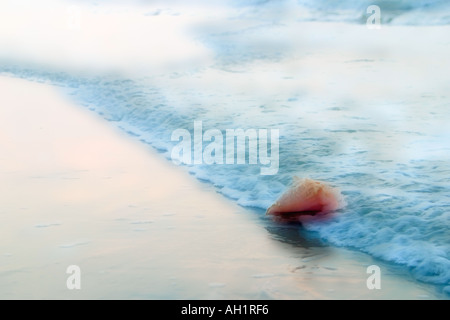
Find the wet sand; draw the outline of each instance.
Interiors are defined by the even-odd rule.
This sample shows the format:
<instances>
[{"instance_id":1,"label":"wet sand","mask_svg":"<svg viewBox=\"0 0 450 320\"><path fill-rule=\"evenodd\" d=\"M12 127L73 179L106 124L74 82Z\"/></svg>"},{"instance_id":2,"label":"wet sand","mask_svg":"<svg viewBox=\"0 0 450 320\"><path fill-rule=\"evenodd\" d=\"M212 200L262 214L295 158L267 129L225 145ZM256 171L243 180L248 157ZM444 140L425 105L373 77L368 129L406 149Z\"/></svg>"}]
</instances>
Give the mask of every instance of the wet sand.
<instances>
[{"instance_id":1,"label":"wet sand","mask_svg":"<svg viewBox=\"0 0 450 320\"><path fill-rule=\"evenodd\" d=\"M297 225L275 223L261 213L245 209L216 193L212 186L200 182L188 174L186 168L176 166L149 147L121 131L89 110L71 103L55 87L1 76L0 115L0 220L0 299L427 299L439 297L432 286L415 282L408 274L359 252L326 246L318 240L303 237ZM369 290L366 285L368 265L379 264L382 273L380 290ZM81 290L69 290L66 285L68 265L78 265L81 270Z\"/></svg>"}]
</instances>

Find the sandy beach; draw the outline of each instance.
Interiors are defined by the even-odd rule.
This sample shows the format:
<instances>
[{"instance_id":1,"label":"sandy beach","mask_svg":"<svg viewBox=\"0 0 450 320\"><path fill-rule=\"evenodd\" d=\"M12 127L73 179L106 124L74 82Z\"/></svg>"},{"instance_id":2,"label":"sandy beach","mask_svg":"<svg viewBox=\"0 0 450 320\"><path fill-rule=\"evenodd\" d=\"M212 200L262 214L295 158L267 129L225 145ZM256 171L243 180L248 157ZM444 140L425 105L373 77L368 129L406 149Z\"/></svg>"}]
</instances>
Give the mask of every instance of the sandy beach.
<instances>
[{"instance_id":1,"label":"sandy beach","mask_svg":"<svg viewBox=\"0 0 450 320\"><path fill-rule=\"evenodd\" d=\"M185 168L174 165L148 146L125 134L94 113L70 102L54 87L13 78L0 77L0 116L0 219L0 299L391 299L429 299L440 298L432 286L414 281L408 274L360 252L325 246L303 238L297 227L276 223L256 212L241 207L215 192L212 186L200 182L190 175ZM373 264L379 265L382 272L382 286L380 290L368 290L366 268ZM66 268L75 264L81 268L81 290L68 290Z\"/></svg>"}]
</instances>

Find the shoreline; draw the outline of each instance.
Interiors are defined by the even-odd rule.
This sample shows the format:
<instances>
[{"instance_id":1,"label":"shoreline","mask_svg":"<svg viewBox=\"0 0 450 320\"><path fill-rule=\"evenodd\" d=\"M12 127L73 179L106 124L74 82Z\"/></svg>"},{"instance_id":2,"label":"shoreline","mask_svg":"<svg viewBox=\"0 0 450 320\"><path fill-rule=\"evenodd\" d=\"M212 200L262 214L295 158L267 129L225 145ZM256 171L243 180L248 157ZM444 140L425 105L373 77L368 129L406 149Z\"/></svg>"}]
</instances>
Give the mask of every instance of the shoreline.
<instances>
[{"instance_id":1,"label":"shoreline","mask_svg":"<svg viewBox=\"0 0 450 320\"><path fill-rule=\"evenodd\" d=\"M2 270L0 276L0 299L436 299L445 299L430 285L419 283L393 266L378 261L365 254L347 249L325 246L303 239L295 226L276 224L216 193L213 187L192 178L185 168L175 166L148 146L129 136L95 114L66 100L54 87L25 80L0 76L0 85L5 91L0 97L0 145L4 152L0 157L0 174L3 182L0 215L4 222L0 230L0 253ZM382 270L382 290L368 290L366 267L378 263ZM79 265L81 270L81 290L67 290L68 265Z\"/></svg>"}]
</instances>

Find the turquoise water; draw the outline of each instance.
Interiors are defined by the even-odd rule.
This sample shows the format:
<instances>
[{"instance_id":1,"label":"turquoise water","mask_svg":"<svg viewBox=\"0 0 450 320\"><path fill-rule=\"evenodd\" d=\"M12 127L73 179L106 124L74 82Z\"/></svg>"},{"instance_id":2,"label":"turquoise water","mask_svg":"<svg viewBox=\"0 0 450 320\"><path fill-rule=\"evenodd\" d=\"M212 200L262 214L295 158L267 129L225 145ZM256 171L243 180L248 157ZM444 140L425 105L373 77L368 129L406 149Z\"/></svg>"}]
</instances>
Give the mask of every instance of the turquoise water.
<instances>
[{"instance_id":1,"label":"turquoise water","mask_svg":"<svg viewBox=\"0 0 450 320\"><path fill-rule=\"evenodd\" d=\"M327 181L341 190L348 204L331 219L319 224L307 224L302 227L316 232L323 239L333 245L353 248L402 266L410 271L417 280L435 284L445 292L450 293L450 131L447 124L450 119L450 99L448 95L448 61L430 62L426 52L411 53L407 48L406 60L415 61L417 66L385 52L368 53L348 46L358 54L343 53L348 37L339 42L339 32L310 29L309 33L299 31L298 27L314 28L295 19L283 21L269 10L288 8L279 3L253 2L235 2L230 8L231 14L217 24L198 25L192 31L192 38L213 53L211 60L175 71L151 74L79 75L64 71L49 71L39 66L25 67L19 64L3 63L0 69L3 73L58 85L74 99L161 152L170 160L172 148L177 144L171 138L172 131L182 128L193 133L194 121L202 121L204 131L211 129L279 129L279 169L276 175L261 175L259 165L190 164L187 169L198 178L214 185L218 192L261 214L276 200L289 184L294 175ZM336 14L348 25L359 21L365 15L348 1L332 7L329 1L301 2L300 10L308 10L306 21L317 20L335 20ZM444 7L443 1L418 1L411 5L399 0L389 8L391 23L413 24L412 16L428 13L428 24L447 24L446 20L430 13L431 9ZM439 45L448 50L450 39L444 32ZM429 74L414 74L414 70L431 70ZM291 36L297 34L301 41L293 41ZM321 44L315 43L315 31L320 39ZM239 25L232 23L239 16ZM441 71L436 65L444 64Z\"/></svg>"}]
</instances>

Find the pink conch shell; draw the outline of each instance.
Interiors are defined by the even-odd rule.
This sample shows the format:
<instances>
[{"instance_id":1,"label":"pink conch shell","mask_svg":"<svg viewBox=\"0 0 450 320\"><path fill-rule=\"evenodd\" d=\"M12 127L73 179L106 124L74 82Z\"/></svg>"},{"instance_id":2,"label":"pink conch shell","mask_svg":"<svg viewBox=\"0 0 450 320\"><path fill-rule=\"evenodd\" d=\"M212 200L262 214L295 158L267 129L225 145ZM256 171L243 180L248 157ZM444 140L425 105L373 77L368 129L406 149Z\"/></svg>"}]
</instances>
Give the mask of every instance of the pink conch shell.
<instances>
[{"instance_id":1,"label":"pink conch shell","mask_svg":"<svg viewBox=\"0 0 450 320\"><path fill-rule=\"evenodd\" d=\"M288 213L308 215L324 214L329 213L338 209L343 206L343 201L339 191L324 183L310 179L301 179L294 176L292 185L272 206L268 208L266 214L277 215L284 215Z\"/></svg>"}]
</instances>

